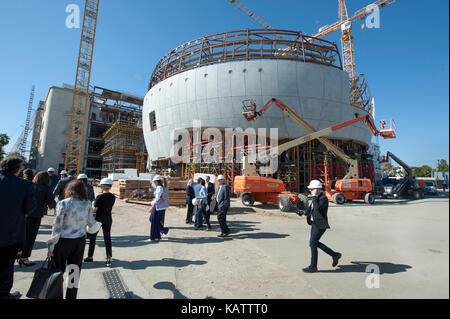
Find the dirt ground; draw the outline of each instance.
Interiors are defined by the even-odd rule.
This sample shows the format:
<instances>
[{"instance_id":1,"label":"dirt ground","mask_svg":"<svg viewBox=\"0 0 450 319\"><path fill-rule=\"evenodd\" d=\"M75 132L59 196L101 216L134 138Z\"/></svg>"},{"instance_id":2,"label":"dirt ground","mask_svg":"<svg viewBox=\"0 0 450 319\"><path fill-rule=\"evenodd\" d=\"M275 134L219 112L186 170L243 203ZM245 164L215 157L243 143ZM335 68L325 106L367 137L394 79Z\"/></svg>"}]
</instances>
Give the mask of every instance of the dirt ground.
<instances>
[{"instance_id":1,"label":"dirt ground","mask_svg":"<svg viewBox=\"0 0 450 319\"><path fill-rule=\"evenodd\" d=\"M232 232L230 237L224 239L216 236L220 233L216 215L211 216L213 231L194 230L192 225L185 224L185 208L169 208L166 213L165 224L170 230L159 243L145 241L149 238L148 207L117 200L113 212L112 242L113 246L113 262L111 267L105 267L105 252L101 231L98 238L93 263L84 263L80 283L79 298L110 298L102 276L103 271L118 269L132 298L256 298L449 298L449 205L448 192L416 201L400 200L378 200L372 207L356 201L339 207L331 203L328 214L331 227L324 235L321 241L343 255L337 268L333 268L331 258L319 250L319 273L305 274L300 269L309 265L310 251L308 244L310 228L304 218L292 213L281 213L276 206L257 204L253 207L244 207L238 199L232 199L232 207L228 215L228 224ZM53 218L51 211L49 216L44 217L31 259L38 262L36 266L27 268L15 266L15 280L13 290L18 290L25 295L35 270L40 266L46 255L46 242L50 235ZM370 272L378 268L379 277Z\"/></svg>"}]
</instances>

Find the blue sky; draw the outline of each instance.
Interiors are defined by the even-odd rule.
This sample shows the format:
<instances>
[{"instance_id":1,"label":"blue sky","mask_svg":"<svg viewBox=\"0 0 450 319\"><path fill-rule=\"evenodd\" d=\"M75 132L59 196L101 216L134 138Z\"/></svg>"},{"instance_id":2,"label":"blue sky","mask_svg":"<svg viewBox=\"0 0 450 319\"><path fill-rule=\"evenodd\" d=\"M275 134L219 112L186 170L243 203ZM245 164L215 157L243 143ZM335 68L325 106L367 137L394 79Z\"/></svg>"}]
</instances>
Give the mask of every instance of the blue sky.
<instances>
[{"instance_id":1,"label":"blue sky","mask_svg":"<svg viewBox=\"0 0 450 319\"><path fill-rule=\"evenodd\" d=\"M381 10L381 28L361 30L361 22L355 22L353 29L357 72L366 74L376 106L376 119L395 118L398 130L398 138L394 140L379 140L383 152L389 150L412 166L427 164L434 167L437 159L449 157L449 3L445 0L400 0ZM253 21L224 0L159 1L155 0L101 0L94 54L91 84L145 96L149 78L156 64L163 55L180 44L201 36L225 31L259 27ZM12 139L7 151L23 129L31 86L36 85L34 108L45 98L49 87L66 83L73 84L81 29L68 29L65 25L67 4L78 4L83 11L84 0L19 0L15 1L3 1L0 13L0 26L2 40L0 44L0 133L7 133ZM241 0L276 28L296 30L312 35L322 26L335 22L338 18L338 0L278 0ZM371 0L346 0L349 14L369 4ZM340 44L339 31L324 38Z\"/></svg>"}]
</instances>

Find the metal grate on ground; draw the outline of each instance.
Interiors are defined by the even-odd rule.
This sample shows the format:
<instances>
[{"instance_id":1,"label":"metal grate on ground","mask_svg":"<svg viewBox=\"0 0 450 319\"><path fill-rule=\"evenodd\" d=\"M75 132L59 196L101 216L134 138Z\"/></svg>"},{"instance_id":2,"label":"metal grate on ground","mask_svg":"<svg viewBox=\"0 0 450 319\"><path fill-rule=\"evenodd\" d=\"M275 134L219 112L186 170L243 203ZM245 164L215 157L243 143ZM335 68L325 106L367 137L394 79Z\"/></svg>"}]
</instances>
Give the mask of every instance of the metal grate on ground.
<instances>
[{"instance_id":1,"label":"metal grate on ground","mask_svg":"<svg viewBox=\"0 0 450 319\"><path fill-rule=\"evenodd\" d=\"M109 271L104 271L102 274L105 284L110 296L110 299L134 299L134 294L129 291L122 278L118 270L111 270Z\"/></svg>"}]
</instances>

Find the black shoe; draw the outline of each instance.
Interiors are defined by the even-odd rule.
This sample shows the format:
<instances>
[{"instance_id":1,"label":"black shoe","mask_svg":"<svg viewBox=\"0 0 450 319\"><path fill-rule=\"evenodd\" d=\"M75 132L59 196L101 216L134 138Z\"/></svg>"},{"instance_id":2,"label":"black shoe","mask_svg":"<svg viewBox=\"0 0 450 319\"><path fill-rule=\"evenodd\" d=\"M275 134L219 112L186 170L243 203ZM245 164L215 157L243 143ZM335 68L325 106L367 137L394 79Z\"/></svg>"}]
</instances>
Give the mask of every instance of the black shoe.
<instances>
[{"instance_id":1,"label":"black shoe","mask_svg":"<svg viewBox=\"0 0 450 319\"><path fill-rule=\"evenodd\" d=\"M221 234L217 236L219 237L228 237L229 235L229 233L221 233Z\"/></svg>"},{"instance_id":2,"label":"black shoe","mask_svg":"<svg viewBox=\"0 0 450 319\"><path fill-rule=\"evenodd\" d=\"M93 262L93 258L92 257L88 257L84 259L84 262Z\"/></svg>"},{"instance_id":3,"label":"black shoe","mask_svg":"<svg viewBox=\"0 0 450 319\"><path fill-rule=\"evenodd\" d=\"M341 253L334 253L336 254L332 257L333 259L333 261L332 266L335 267L338 265L338 262L342 255Z\"/></svg>"},{"instance_id":4,"label":"black shoe","mask_svg":"<svg viewBox=\"0 0 450 319\"><path fill-rule=\"evenodd\" d=\"M26 267L30 267L35 265L37 263L31 262L28 260L18 259L19 267L22 267L22 265Z\"/></svg>"},{"instance_id":5,"label":"black shoe","mask_svg":"<svg viewBox=\"0 0 450 319\"><path fill-rule=\"evenodd\" d=\"M318 271L319 270L315 267L312 267L310 266L306 268L301 269L304 271L302 272L309 273L314 273Z\"/></svg>"},{"instance_id":6,"label":"black shoe","mask_svg":"<svg viewBox=\"0 0 450 319\"><path fill-rule=\"evenodd\" d=\"M19 292L17 291L13 293L11 293L9 294L8 299L21 299L19 298L23 295Z\"/></svg>"},{"instance_id":7,"label":"black shoe","mask_svg":"<svg viewBox=\"0 0 450 319\"><path fill-rule=\"evenodd\" d=\"M106 266L109 267L111 266L112 260L111 258L107 258L106 261Z\"/></svg>"}]
</instances>

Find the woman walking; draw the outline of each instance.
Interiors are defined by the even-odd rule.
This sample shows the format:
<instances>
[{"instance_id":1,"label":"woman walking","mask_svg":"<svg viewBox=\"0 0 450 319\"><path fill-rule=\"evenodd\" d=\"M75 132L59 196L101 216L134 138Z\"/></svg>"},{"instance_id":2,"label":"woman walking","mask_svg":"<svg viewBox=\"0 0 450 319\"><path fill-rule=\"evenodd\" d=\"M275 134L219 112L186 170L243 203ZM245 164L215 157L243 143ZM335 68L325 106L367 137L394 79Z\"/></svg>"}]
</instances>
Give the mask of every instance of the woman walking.
<instances>
[{"instance_id":1,"label":"woman walking","mask_svg":"<svg viewBox=\"0 0 450 319\"><path fill-rule=\"evenodd\" d=\"M165 211L168 207L168 193L163 187L163 178L157 174L153 179L153 183L155 184L156 188L154 194L154 199L151 203L150 216L151 227L150 228L150 241L159 241L161 238L161 234L167 234L169 230L167 227L164 227L164 221Z\"/></svg>"},{"instance_id":2,"label":"woman walking","mask_svg":"<svg viewBox=\"0 0 450 319\"><path fill-rule=\"evenodd\" d=\"M112 180L108 178L105 178L100 181L100 186L102 193L96 197L93 206L93 210L95 214L95 220L102 223L101 227L102 227L103 234L106 251L106 266L111 266L112 254L111 234L112 220L112 209L115 202L115 197L110 191L113 184ZM95 250L96 238L99 232L92 234L87 233L87 237L89 240L89 244L88 257L84 259L84 262L93 262L94 250Z\"/></svg>"},{"instance_id":3,"label":"woman walking","mask_svg":"<svg viewBox=\"0 0 450 319\"><path fill-rule=\"evenodd\" d=\"M92 208L91 203L88 199L88 190L82 181L78 180L74 180L69 183L65 189L65 199L57 203L55 214L56 216L53 225L51 238L47 241L48 247L48 257L53 257L56 268L64 271L67 265L76 266L74 278L75 278L74 285L68 285L66 292L66 299L76 299L78 288L78 281L82 266L85 244L86 226L94 227L95 221Z\"/></svg>"},{"instance_id":4,"label":"woman walking","mask_svg":"<svg viewBox=\"0 0 450 319\"><path fill-rule=\"evenodd\" d=\"M34 191L36 202L36 206L32 213L26 216L26 238L22 248L21 256L18 259L19 266L23 265L27 267L35 265L35 263L29 261L34 244L38 233L42 218L47 206L54 210L56 203L52 194L50 177L47 172L40 172L34 177L33 182Z\"/></svg>"}]
</instances>

